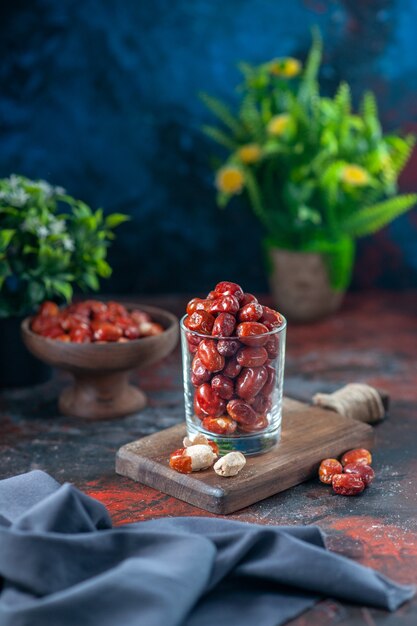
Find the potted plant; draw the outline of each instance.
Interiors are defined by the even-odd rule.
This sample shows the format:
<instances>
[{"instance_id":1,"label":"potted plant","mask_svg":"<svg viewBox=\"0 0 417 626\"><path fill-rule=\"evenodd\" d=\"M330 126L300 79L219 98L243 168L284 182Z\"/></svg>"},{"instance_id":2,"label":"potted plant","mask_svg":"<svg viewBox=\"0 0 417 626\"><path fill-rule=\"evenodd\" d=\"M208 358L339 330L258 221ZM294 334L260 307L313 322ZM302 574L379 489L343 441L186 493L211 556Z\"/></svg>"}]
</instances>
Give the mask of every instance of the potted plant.
<instances>
[{"instance_id":1,"label":"potted plant","mask_svg":"<svg viewBox=\"0 0 417 626\"><path fill-rule=\"evenodd\" d=\"M0 340L1 344L0 373L0 387L19 386L42 381L46 377L39 364L25 349L20 339L20 324L23 317L34 312L41 302L46 299L70 301L74 288L85 290L98 290L99 279L110 276L112 270L106 260L107 249L115 227L129 218L117 213L104 217L102 210L93 211L84 203L71 197L60 187L55 187L42 180L34 181L22 176L13 175L0 181Z\"/></svg>"},{"instance_id":2,"label":"potted plant","mask_svg":"<svg viewBox=\"0 0 417 626\"><path fill-rule=\"evenodd\" d=\"M264 227L264 241L270 272L270 283L277 307L292 320L311 320L329 313L337 308L350 281L354 259L356 238L373 233L416 204L417 194L397 195L397 180L409 157L415 141L413 136L383 135L374 96L368 91L363 97L359 112L352 112L349 86L342 82L333 98L320 96L318 78L322 48L320 36L315 32L312 46L304 68L295 58L275 59L259 66L240 64L244 79L238 111L234 114L221 102L205 94L201 98L222 123L222 127L204 126L205 133L227 150L227 156L216 174L219 206L224 207L232 197L243 194Z\"/></svg>"}]
</instances>

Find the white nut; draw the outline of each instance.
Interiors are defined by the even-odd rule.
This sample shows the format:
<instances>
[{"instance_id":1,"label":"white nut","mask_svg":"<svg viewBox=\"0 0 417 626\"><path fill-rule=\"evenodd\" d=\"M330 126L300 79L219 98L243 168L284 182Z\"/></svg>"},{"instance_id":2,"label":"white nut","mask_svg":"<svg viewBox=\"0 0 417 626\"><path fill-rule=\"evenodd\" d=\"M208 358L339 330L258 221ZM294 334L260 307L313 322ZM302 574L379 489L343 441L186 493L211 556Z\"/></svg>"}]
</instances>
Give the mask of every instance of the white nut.
<instances>
[{"instance_id":1,"label":"white nut","mask_svg":"<svg viewBox=\"0 0 417 626\"><path fill-rule=\"evenodd\" d=\"M191 463L192 471L198 471L212 466L217 457L210 446L198 444L187 447L184 452L184 456L189 456L191 459Z\"/></svg>"},{"instance_id":2,"label":"white nut","mask_svg":"<svg viewBox=\"0 0 417 626\"><path fill-rule=\"evenodd\" d=\"M187 438L186 436L183 440L183 446L188 448L188 447L200 444L203 445L209 445L209 441L205 435L201 433L198 433Z\"/></svg>"},{"instance_id":3,"label":"white nut","mask_svg":"<svg viewBox=\"0 0 417 626\"><path fill-rule=\"evenodd\" d=\"M239 471L243 468L246 463L246 459L244 455L240 452L233 451L229 453L222 457L216 462L214 466L214 470L218 475L227 477L228 476L233 476L237 475Z\"/></svg>"}]
</instances>

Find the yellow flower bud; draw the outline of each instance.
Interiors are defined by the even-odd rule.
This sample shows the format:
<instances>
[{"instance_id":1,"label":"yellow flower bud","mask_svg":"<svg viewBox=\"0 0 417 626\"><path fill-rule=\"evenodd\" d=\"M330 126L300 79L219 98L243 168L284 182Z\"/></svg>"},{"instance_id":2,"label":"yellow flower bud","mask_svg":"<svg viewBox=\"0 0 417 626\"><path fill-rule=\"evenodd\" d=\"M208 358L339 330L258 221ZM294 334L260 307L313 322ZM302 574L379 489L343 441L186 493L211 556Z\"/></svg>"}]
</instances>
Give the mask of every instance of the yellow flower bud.
<instances>
[{"instance_id":1,"label":"yellow flower bud","mask_svg":"<svg viewBox=\"0 0 417 626\"><path fill-rule=\"evenodd\" d=\"M349 185L354 186L366 186L369 182L369 176L367 172L361 167L357 165L345 165L342 171L341 176L342 181Z\"/></svg>"},{"instance_id":2,"label":"yellow flower bud","mask_svg":"<svg viewBox=\"0 0 417 626\"><path fill-rule=\"evenodd\" d=\"M260 146L255 143L247 144L238 149L237 153L241 161L246 164L251 164L256 162L260 159L262 151Z\"/></svg>"},{"instance_id":3,"label":"yellow flower bud","mask_svg":"<svg viewBox=\"0 0 417 626\"><path fill-rule=\"evenodd\" d=\"M244 184L244 177L242 171L238 167L232 166L226 166L217 171L216 177L216 185L219 191L226 193L233 194L238 194L242 191Z\"/></svg>"},{"instance_id":4,"label":"yellow flower bud","mask_svg":"<svg viewBox=\"0 0 417 626\"><path fill-rule=\"evenodd\" d=\"M287 114L280 114L272 117L267 126L268 133L273 136L281 136L287 129L290 123L290 116Z\"/></svg>"},{"instance_id":5,"label":"yellow flower bud","mask_svg":"<svg viewBox=\"0 0 417 626\"><path fill-rule=\"evenodd\" d=\"M301 72L302 66L300 62L296 59L291 57L276 59L271 62L269 66L269 70L271 74L278 77L291 78L297 76Z\"/></svg>"}]
</instances>

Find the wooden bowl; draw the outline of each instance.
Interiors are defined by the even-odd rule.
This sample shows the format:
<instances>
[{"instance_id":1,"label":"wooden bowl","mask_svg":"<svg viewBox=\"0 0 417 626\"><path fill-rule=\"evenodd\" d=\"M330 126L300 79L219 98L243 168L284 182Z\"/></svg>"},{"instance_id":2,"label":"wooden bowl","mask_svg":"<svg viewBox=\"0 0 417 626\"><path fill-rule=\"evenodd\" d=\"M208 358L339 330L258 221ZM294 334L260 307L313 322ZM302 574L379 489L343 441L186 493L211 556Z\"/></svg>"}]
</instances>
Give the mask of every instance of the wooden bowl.
<instances>
[{"instance_id":1,"label":"wooden bowl","mask_svg":"<svg viewBox=\"0 0 417 626\"><path fill-rule=\"evenodd\" d=\"M59 397L59 408L63 414L95 420L116 418L139 411L146 405L146 395L128 381L131 370L147 367L166 357L176 346L178 339L178 319L172 314L164 310L154 307L129 303L124 303L127 308L138 308L150 314L153 320L161 324L166 330L159 335L141 338L124 343L70 343L44 337L33 332L30 328L32 317L27 318L22 322L21 329L23 341L30 352L39 359L53 366L70 372L74 378L74 384L64 389Z\"/></svg>"}]
</instances>

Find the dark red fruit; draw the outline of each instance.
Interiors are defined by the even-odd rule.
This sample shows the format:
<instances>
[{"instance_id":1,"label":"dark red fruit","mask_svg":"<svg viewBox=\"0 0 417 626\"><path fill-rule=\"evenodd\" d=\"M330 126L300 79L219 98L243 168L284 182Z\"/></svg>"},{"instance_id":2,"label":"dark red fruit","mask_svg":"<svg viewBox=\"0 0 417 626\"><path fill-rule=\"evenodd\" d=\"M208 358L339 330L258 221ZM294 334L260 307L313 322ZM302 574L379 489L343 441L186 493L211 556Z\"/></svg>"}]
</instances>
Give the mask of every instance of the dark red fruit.
<instances>
[{"instance_id":1,"label":"dark red fruit","mask_svg":"<svg viewBox=\"0 0 417 626\"><path fill-rule=\"evenodd\" d=\"M197 387L202 384L210 380L211 374L205 367L201 361L201 359L196 355L192 361L191 370L191 381L193 386Z\"/></svg>"},{"instance_id":2,"label":"dark red fruit","mask_svg":"<svg viewBox=\"0 0 417 626\"><path fill-rule=\"evenodd\" d=\"M325 484L332 484L332 480L334 475L338 474L342 474L343 470L341 463L336 459L332 458L328 458L323 460L320 465L318 472L320 481Z\"/></svg>"},{"instance_id":3,"label":"dark red fruit","mask_svg":"<svg viewBox=\"0 0 417 626\"><path fill-rule=\"evenodd\" d=\"M277 357L279 353L279 337L275 334L271 335L270 335L267 341L264 345L264 347L268 353L268 357L269 359L273 359Z\"/></svg>"},{"instance_id":4,"label":"dark red fruit","mask_svg":"<svg viewBox=\"0 0 417 626\"><path fill-rule=\"evenodd\" d=\"M336 494L340 495L349 496L359 495L365 488L365 484L360 476L355 474L335 474L332 478L332 484L333 490Z\"/></svg>"},{"instance_id":5,"label":"dark red fruit","mask_svg":"<svg viewBox=\"0 0 417 626\"><path fill-rule=\"evenodd\" d=\"M266 365L265 368L267 372L267 379L265 384L262 389L262 395L268 398L270 396L271 396L275 387L276 374L275 369L270 365Z\"/></svg>"},{"instance_id":6,"label":"dark red fruit","mask_svg":"<svg viewBox=\"0 0 417 626\"><path fill-rule=\"evenodd\" d=\"M194 298L188 302L186 309L187 315L191 316L195 311L200 310L208 310L208 301L200 298Z\"/></svg>"},{"instance_id":7,"label":"dark red fruit","mask_svg":"<svg viewBox=\"0 0 417 626\"><path fill-rule=\"evenodd\" d=\"M84 326L79 326L81 327L76 327L71 330L69 336L71 342L78 343L90 343L92 338L91 332L89 328Z\"/></svg>"},{"instance_id":8,"label":"dark red fruit","mask_svg":"<svg viewBox=\"0 0 417 626\"><path fill-rule=\"evenodd\" d=\"M236 339L222 339L217 342L217 349L220 354L225 357L229 357L234 355L238 351L241 346L240 342Z\"/></svg>"},{"instance_id":9,"label":"dark red fruit","mask_svg":"<svg viewBox=\"0 0 417 626\"><path fill-rule=\"evenodd\" d=\"M259 415L253 423L248 424L240 423L239 426L239 430L246 433L257 432L265 429L269 425L267 417L264 415Z\"/></svg>"},{"instance_id":10,"label":"dark red fruit","mask_svg":"<svg viewBox=\"0 0 417 626\"><path fill-rule=\"evenodd\" d=\"M236 430L237 424L234 420L229 417L225 416L220 416L222 417L214 418L208 417L202 420L202 427L210 432L220 435L232 435Z\"/></svg>"},{"instance_id":11,"label":"dark red fruit","mask_svg":"<svg viewBox=\"0 0 417 626\"><path fill-rule=\"evenodd\" d=\"M187 448L180 448L170 454L170 458L169 463L170 467L178 472L187 474L192 472L192 461L190 457L184 454Z\"/></svg>"},{"instance_id":12,"label":"dark red fruit","mask_svg":"<svg viewBox=\"0 0 417 626\"><path fill-rule=\"evenodd\" d=\"M226 312L232 314L236 314L239 309L239 302L235 296L229 295L224 296L220 296L214 300L210 301L210 305L209 310L212 314Z\"/></svg>"},{"instance_id":13,"label":"dark red fruit","mask_svg":"<svg viewBox=\"0 0 417 626\"><path fill-rule=\"evenodd\" d=\"M218 417L225 412L226 402L214 391L209 383L204 383L196 390L195 395L199 408L207 416Z\"/></svg>"},{"instance_id":14,"label":"dark red fruit","mask_svg":"<svg viewBox=\"0 0 417 626\"><path fill-rule=\"evenodd\" d=\"M222 372L224 375L230 378L236 378L240 372L242 368L242 366L237 362L236 357L232 357L230 358L229 358Z\"/></svg>"},{"instance_id":15,"label":"dark red fruit","mask_svg":"<svg viewBox=\"0 0 417 626\"><path fill-rule=\"evenodd\" d=\"M217 350L216 341L211 339L205 339L200 342L198 348L197 353L202 363L206 369L210 372L219 372L224 368L225 364L225 358L219 354Z\"/></svg>"},{"instance_id":16,"label":"dark red fruit","mask_svg":"<svg viewBox=\"0 0 417 626\"><path fill-rule=\"evenodd\" d=\"M373 469L369 465L365 465L358 463L352 463L345 465L344 470L345 474L350 474L359 475L363 481L366 487L370 485L374 479L375 473Z\"/></svg>"},{"instance_id":17,"label":"dark red fruit","mask_svg":"<svg viewBox=\"0 0 417 626\"><path fill-rule=\"evenodd\" d=\"M270 331L282 325L283 319L280 314L276 311L267 306L263 306L263 312L262 316L260 320Z\"/></svg>"},{"instance_id":18,"label":"dark red fruit","mask_svg":"<svg viewBox=\"0 0 417 626\"><path fill-rule=\"evenodd\" d=\"M243 297L241 301L240 302L241 307L242 307L251 302L258 302L257 298L252 294L247 292L245 292Z\"/></svg>"},{"instance_id":19,"label":"dark red fruit","mask_svg":"<svg viewBox=\"0 0 417 626\"><path fill-rule=\"evenodd\" d=\"M341 462L343 466L353 463L359 463L365 465L371 465L372 461L372 456L370 452L366 449L362 448L354 449L345 452L342 457Z\"/></svg>"},{"instance_id":20,"label":"dark red fruit","mask_svg":"<svg viewBox=\"0 0 417 626\"><path fill-rule=\"evenodd\" d=\"M52 317L58 316L60 312L59 308L57 304L51 301L45 301L40 306L37 314L41 316Z\"/></svg>"},{"instance_id":21,"label":"dark red fruit","mask_svg":"<svg viewBox=\"0 0 417 626\"><path fill-rule=\"evenodd\" d=\"M259 367L265 364L268 359L268 355L266 349L262 347L257 348L255 347L245 347L240 349L236 356L237 362L244 367Z\"/></svg>"},{"instance_id":22,"label":"dark red fruit","mask_svg":"<svg viewBox=\"0 0 417 626\"><path fill-rule=\"evenodd\" d=\"M109 322L102 322L92 321L91 326L93 333L93 341L101 341L110 342L117 341L123 335L123 331L117 326Z\"/></svg>"},{"instance_id":23,"label":"dark red fruit","mask_svg":"<svg viewBox=\"0 0 417 626\"><path fill-rule=\"evenodd\" d=\"M214 324L214 318L211 314L206 311L202 310L197 310L191 315L187 317L184 321L184 325L190 330L206 335L210 335Z\"/></svg>"},{"instance_id":24,"label":"dark red fruit","mask_svg":"<svg viewBox=\"0 0 417 626\"><path fill-rule=\"evenodd\" d=\"M233 380L221 374L217 374L212 378L211 383L212 387L220 397L226 400L230 400L233 396L234 392L234 385Z\"/></svg>"},{"instance_id":25,"label":"dark red fruit","mask_svg":"<svg viewBox=\"0 0 417 626\"><path fill-rule=\"evenodd\" d=\"M259 320L262 316L263 310L262 306L257 302L252 302L245 305L240 309L238 314L238 318L240 322L255 322Z\"/></svg>"},{"instance_id":26,"label":"dark red fruit","mask_svg":"<svg viewBox=\"0 0 417 626\"><path fill-rule=\"evenodd\" d=\"M236 321L234 316L230 313L220 313L215 320L212 330L212 335L222 337L228 337L232 335L236 325Z\"/></svg>"},{"instance_id":27,"label":"dark red fruit","mask_svg":"<svg viewBox=\"0 0 417 626\"><path fill-rule=\"evenodd\" d=\"M240 424L253 424L256 422L257 416L255 412L249 404L243 400L239 399L233 399L228 402L227 407L227 411L230 417L236 421Z\"/></svg>"},{"instance_id":28,"label":"dark red fruit","mask_svg":"<svg viewBox=\"0 0 417 626\"><path fill-rule=\"evenodd\" d=\"M241 287L237 284L232 282L226 281L222 281L217 284L214 291L218 296L228 296L230 295L235 297L240 302L244 297L244 293Z\"/></svg>"},{"instance_id":29,"label":"dark red fruit","mask_svg":"<svg viewBox=\"0 0 417 626\"><path fill-rule=\"evenodd\" d=\"M263 389L256 397L249 402L255 412L259 415L263 415L270 411L272 406L272 402L270 398L263 395Z\"/></svg>"},{"instance_id":30,"label":"dark red fruit","mask_svg":"<svg viewBox=\"0 0 417 626\"><path fill-rule=\"evenodd\" d=\"M268 378L268 373L265 367L257 367L255 368L243 368L236 380L236 393L245 400L250 400L255 398L265 384Z\"/></svg>"},{"instance_id":31,"label":"dark red fruit","mask_svg":"<svg viewBox=\"0 0 417 626\"><path fill-rule=\"evenodd\" d=\"M261 323L257 322L244 322L237 325L236 333L242 343L249 346L254 347L259 347L264 345L268 340L268 336L264 334L268 332L268 328Z\"/></svg>"}]
</instances>

